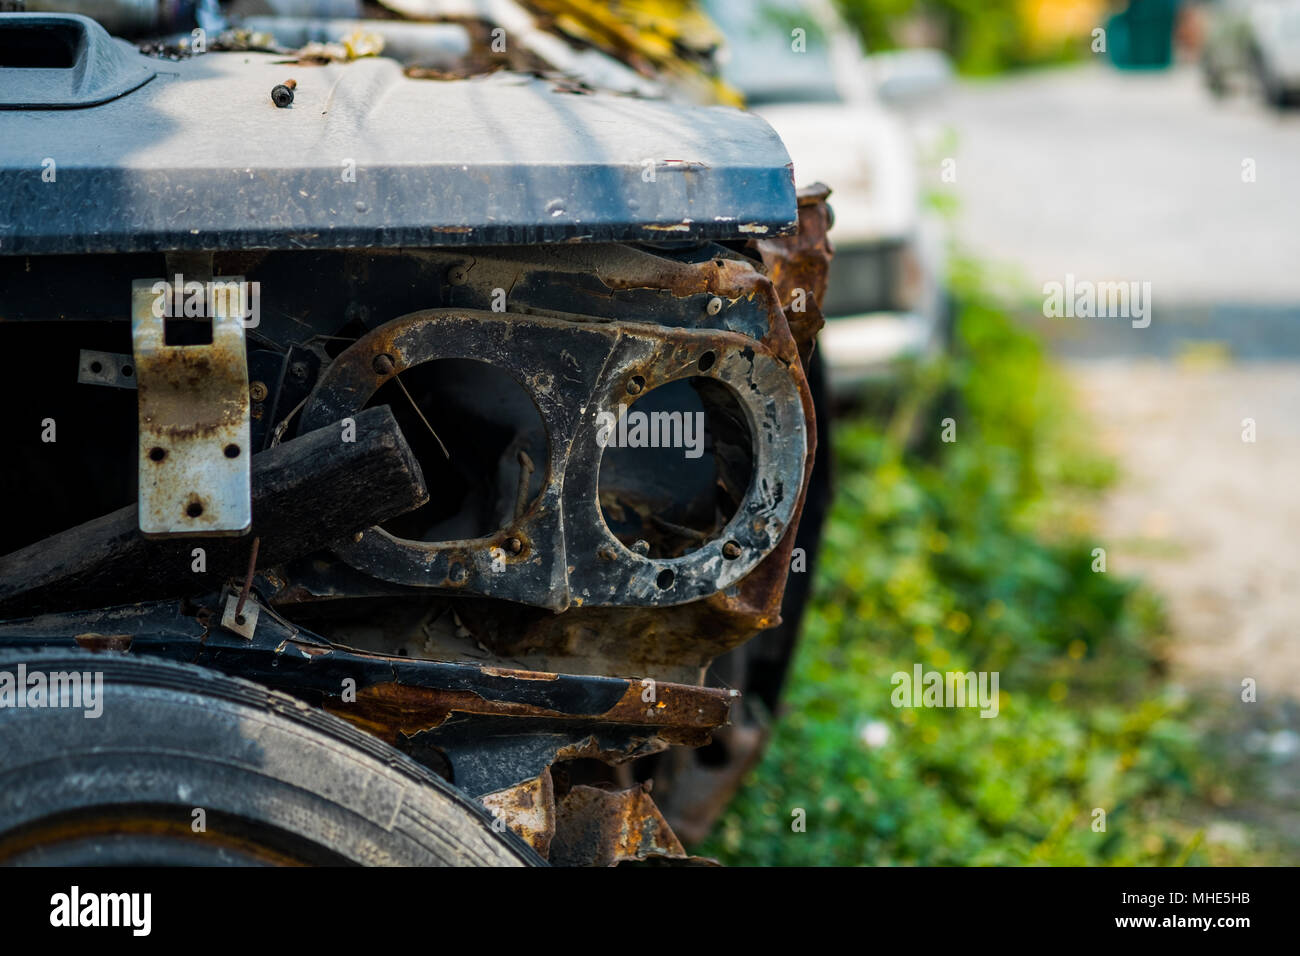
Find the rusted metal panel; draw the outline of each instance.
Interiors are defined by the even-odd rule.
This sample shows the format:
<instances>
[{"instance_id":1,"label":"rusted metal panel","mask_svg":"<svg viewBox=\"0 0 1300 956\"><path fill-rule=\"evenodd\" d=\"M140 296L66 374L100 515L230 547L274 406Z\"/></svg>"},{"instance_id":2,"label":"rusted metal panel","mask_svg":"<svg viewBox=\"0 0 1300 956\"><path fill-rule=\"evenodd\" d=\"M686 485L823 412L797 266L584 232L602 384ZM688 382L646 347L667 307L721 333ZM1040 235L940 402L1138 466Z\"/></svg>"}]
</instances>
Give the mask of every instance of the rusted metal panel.
<instances>
[{"instance_id":1,"label":"rusted metal panel","mask_svg":"<svg viewBox=\"0 0 1300 956\"><path fill-rule=\"evenodd\" d=\"M707 741L711 732L726 723L735 694L727 690L656 682L654 701L646 701L646 682L638 679L544 673L498 667L371 654L335 644L264 612L251 639L218 627L223 608L220 594L196 601L169 602L58 614L0 624L0 641L6 646L75 646L194 662L278 688L331 712L424 761L473 797L498 791L532 779L557 760L588 756L614 763L679 744L695 746Z\"/></svg>"},{"instance_id":2,"label":"rusted metal panel","mask_svg":"<svg viewBox=\"0 0 1300 956\"><path fill-rule=\"evenodd\" d=\"M144 279L132 284L132 332L139 407L139 527L144 536L239 536L249 529L252 519L249 402L242 295L236 308L223 296L215 311L206 300L199 311L210 325L209 344L169 344L167 323L181 321L164 317L185 290L173 290L170 281ZM220 281L244 289L243 277L224 277Z\"/></svg>"},{"instance_id":3,"label":"rusted metal panel","mask_svg":"<svg viewBox=\"0 0 1300 956\"><path fill-rule=\"evenodd\" d=\"M518 835L544 858L548 856L556 825L556 807L552 777L548 766L538 777L484 796L479 799L490 812Z\"/></svg>"},{"instance_id":4,"label":"rusted metal panel","mask_svg":"<svg viewBox=\"0 0 1300 956\"><path fill-rule=\"evenodd\" d=\"M274 333L291 339L337 301L356 301L364 289L363 325L381 327L368 344L401 345L383 328L385 315L402 315L422 300L439 302L443 308L412 314L437 344L417 343L417 354L477 355L509 370L537 399L549 434L535 463L553 494L539 494L530 508L486 538L415 547L412 558L441 550L426 576L439 578L422 596L376 561L361 571L325 558L284 568L269 599L286 614L298 615L300 605L386 597L384 608L416 607L455 595L457 617L470 632L468 645L419 636L420 653L468 660L488 652L538 670L586 674L636 674L675 682L695 682L706 662L777 622L799 506L792 509L788 529L767 557L712 596L668 605L678 594L622 588L623 607L580 606L573 600L563 615L510 603L535 600L558 578L563 583L574 557L595 556L598 571L607 542L592 496L578 499L579 511L560 516L575 485L567 471L593 467L576 460L590 453L580 440L580 412L602 377L627 386L607 370L611 344L625 338L649 344L671 374L695 369L679 355L684 343L749 341L756 355L769 355L785 383L768 396L745 371L738 378L716 363L712 377L724 375L759 402L801 410L807 432L799 441L803 468L785 472L783 486L794 490L807 478L815 445L814 413L799 353L777 291L752 258L717 245L677 250L575 245L374 254L216 257L219 271L249 270L268 289L294 289L295 296L267 300L263 328L282 314L291 318ZM347 386L330 400L340 415L364 402L380 377L408 373L376 371L374 352L343 350L335 383ZM569 561L555 561L554 545L565 520L579 527L563 541ZM610 575L641 559L620 544ZM276 419L295 407L272 392ZM322 408L335 385L325 384L313 399ZM506 292L506 312L491 312L498 291ZM346 643L354 642L346 627L330 624ZM713 546L721 552L731 539L718 533ZM725 306L712 315L707 305L717 297ZM452 580L452 563L459 564L465 578Z\"/></svg>"},{"instance_id":5,"label":"rusted metal panel","mask_svg":"<svg viewBox=\"0 0 1300 956\"><path fill-rule=\"evenodd\" d=\"M648 859L684 860L689 856L650 796L650 785L646 783L623 791L611 792L584 785L575 786L560 800L557 808L555 834L550 846L550 861L556 865L573 866L613 866L620 863L644 861Z\"/></svg>"},{"instance_id":6,"label":"rusted metal panel","mask_svg":"<svg viewBox=\"0 0 1300 956\"><path fill-rule=\"evenodd\" d=\"M816 183L798 190L799 231L793 236L759 240L754 244L762 256L767 273L778 292L792 334L799 347L800 355L806 367L817 334L824 325L821 304L825 295L834 248L829 235L834 217L827 202L831 190L823 184Z\"/></svg>"},{"instance_id":7,"label":"rusted metal panel","mask_svg":"<svg viewBox=\"0 0 1300 956\"><path fill-rule=\"evenodd\" d=\"M661 682L656 685L657 701L649 705L642 700L644 689L637 680L613 678L574 678L564 675L478 667L457 676L456 671L421 666L422 662L387 658L346 649L323 649L290 639L276 650L280 655L296 649L323 670L336 656L340 668L366 674L366 681L358 686L354 703L336 694L325 698L327 708L390 739L400 733L409 736L437 727L454 715L567 719L578 718L600 723L661 729L670 735L701 736L691 732L708 731L724 723L734 695L725 690ZM396 679L384 682L373 679L387 667ZM579 688L588 700L584 705L578 695ZM597 689L605 700L597 706Z\"/></svg>"},{"instance_id":8,"label":"rusted metal panel","mask_svg":"<svg viewBox=\"0 0 1300 956\"><path fill-rule=\"evenodd\" d=\"M511 370L541 413L550 444L543 493L515 523L489 538L432 544L403 538L375 528L335 548L352 567L396 583L482 594L558 609L573 606L682 604L733 586L778 544L795 516L797 484L804 466L806 419L796 380L781 359L756 340L730 332L685 330L630 323L585 324L527 315L444 309L416 313L387 322L344 351L321 379L303 414L306 428L361 410L384 383L408 368L445 357L476 359ZM687 557L652 558L633 552L610 533L600 515L598 485L602 449L600 429L630 396L685 377L708 377L727 387L745 414L752 444L754 476L731 522Z\"/></svg>"}]
</instances>

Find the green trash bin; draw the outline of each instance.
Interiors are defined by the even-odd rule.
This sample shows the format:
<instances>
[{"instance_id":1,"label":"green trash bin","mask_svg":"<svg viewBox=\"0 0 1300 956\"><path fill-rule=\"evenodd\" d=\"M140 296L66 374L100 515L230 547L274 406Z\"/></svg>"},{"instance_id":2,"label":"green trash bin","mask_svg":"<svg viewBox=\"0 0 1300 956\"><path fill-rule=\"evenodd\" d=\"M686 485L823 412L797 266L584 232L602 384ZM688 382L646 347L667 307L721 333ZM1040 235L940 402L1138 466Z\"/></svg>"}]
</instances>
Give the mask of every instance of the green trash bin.
<instances>
[{"instance_id":1,"label":"green trash bin","mask_svg":"<svg viewBox=\"0 0 1300 956\"><path fill-rule=\"evenodd\" d=\"M1127 9L1110 17L1107 23L1107 47L1113 64L1120 69L1165 69L1172 63L1173 33L1180 0L1130 0Z\"/></svg>"}]
</instances>

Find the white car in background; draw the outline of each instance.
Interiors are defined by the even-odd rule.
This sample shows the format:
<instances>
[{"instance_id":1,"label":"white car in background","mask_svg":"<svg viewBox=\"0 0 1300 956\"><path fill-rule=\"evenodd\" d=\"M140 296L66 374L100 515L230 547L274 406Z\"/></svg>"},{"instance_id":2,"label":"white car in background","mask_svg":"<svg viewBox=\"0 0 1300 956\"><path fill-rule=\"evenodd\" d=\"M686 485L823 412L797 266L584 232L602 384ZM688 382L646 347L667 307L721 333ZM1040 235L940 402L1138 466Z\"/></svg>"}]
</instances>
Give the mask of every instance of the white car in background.
<instances>
[{"instance_id":1,"label":"white car in background","mask_svg":"<svg viewBox=\"0 0 1300 956\"><path fill-rule=\"evenodd\" d=\"M942 234L937 218L923 208L914 134L898 108L938 92L951 78L947 59L937 51L913 50L866 57L854 33L828 3L815 0L706 0L706 8L727 39L722 76L745 95L749 107L769 122L782 138L793 161L796 184L801 187L820 181L831 187L834 225L830 233L835 252L823 310L828 321L819 339L835 393L843 395L865 380L888 376L900 359L927 355L944 348L949 318L945 291Z\"/></svg>"},{"instance_id":2,"label":"white car in background","mask_svg":"<svg viewBox=\"0 0 1300 956\"><path fill-rule=\"evenodd\" d=\"M1218 95L1226 93L1243 79L1253 80L1269 104L1279 108L1300 103L1300 0L1222 0L1210 5L1209 27L1201 57L1201 67L1207 86Z\"/></svg>"}]
</instances>

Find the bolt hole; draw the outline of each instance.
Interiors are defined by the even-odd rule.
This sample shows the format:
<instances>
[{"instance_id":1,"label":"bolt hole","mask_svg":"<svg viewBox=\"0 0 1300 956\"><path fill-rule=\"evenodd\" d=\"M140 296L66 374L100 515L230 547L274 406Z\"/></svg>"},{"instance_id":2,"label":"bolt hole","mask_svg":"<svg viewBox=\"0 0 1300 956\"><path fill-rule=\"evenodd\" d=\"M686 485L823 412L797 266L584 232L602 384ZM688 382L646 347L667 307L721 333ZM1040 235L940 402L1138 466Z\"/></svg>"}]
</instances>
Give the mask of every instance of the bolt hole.
<instances>
[{"instance_id":1,"label":"bolt hole","mask_svg":"<svg viewBox=\"0 0 1300 956\"><path fill-rule=\"evenodd\" d=\"M669 569L664 569L658 575L656 581L658 587L662 590L666 590L672 587L675 577L674 572Z\"/></svg>"},{"instance_id":2,"label":"bolt hole","mask_svg":"<svg viewBox=\"0 0 1300 956\"><path fill-rule=\"evenodd\" d=\"M192 501L186 505L186 515L191 518L196 518L202 515L204 509L202 503L198 501Z\"/></svg>"},{"instance_id":3,"label":"bolt hole","mask_svg":"<svg viewBox=\"0 0 1300 956\"><path fill-rule=\"evenodd\" d=\"M98 361L93 361L89 367L91 372L97 374L103 371L103 365Z\"/></svg>"},{"instance_id":4,"label":"bolt hole","mask_svg":"<svg viewBox=\"0 0 1300 956\"><path fill-rule=\"evenodd\" d=\"M644 377L638 375L631 378L627 389L629 393L636 394L644 390L646 383Z\"/></svg>"},{"instance_id":5,"label":"bolt hole","mask_svg":"<svg viewBox=\"0 0 1300 956\"><path fill-rule=\"evenodd\" d=\"M211 317L205 318L174 317L164 320L164 345L171 346L208 345L213 344L213 325Z\"/></svg>"},{"instance_id":6,"label":"bolt hole","mask_svg":"<svg viewBox=\"0 0 1300 956\"><path fill-rule=\"evenodd\" d=\"M243 627L246 623L246 617L242 614L237 614L234 619L236 624Z\"/></svg>"},{"instance_id":7,"label":"bolt hole","mask_svg":"<svg viewBox=\"0 0 1300 956\"><path fill-rule=\"evenodd\" d=\"M225 446L224 451L225 457L232 459L237 458L240 454L240 447L236 444L231 443Z\"/></svg>"},{"instance_id":8,"label":"bolt hole","mask_svg":"<svg viewBox=\"0 0 1300 956\"><path fill-rule=\"evenodd\" d=\"M132 365L124 365L121 370L121 374L125 377L131 377L134 371Z\"/></svg>"},{"instance_id":9,"label":"bolt hole","mask_svg":"<svg viewBox=\"0 0 1300 956\"><path fill-rule=\"evenodd\" d=\"M155 462L160 462L166 457L167 452L164 448L155 446L156 447L151 448L148 454L150 459Z\"/></svg>"},{"instance_id":10,"label":"bolt hole","mask_svg":"<svg viewBox=\"0 0 1300 956\"><path fill-rule=\"evenodd\" d=\"M707 371L713 367L716 362L716 352L709 351L702 354L698 361L698 368L702 371Z\"/></svg>"}]
</instances>

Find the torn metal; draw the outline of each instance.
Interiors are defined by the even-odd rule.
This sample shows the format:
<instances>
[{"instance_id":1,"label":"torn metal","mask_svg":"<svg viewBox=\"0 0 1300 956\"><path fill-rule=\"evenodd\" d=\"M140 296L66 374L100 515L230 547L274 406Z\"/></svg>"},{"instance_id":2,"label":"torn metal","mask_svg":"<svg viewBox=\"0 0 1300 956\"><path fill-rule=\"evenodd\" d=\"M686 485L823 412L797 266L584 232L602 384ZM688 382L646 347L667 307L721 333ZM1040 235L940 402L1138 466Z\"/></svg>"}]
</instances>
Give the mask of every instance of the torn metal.
<instances>
[{"instance_id":1,"label":"torn metal","mask_svg":"<svg viewBox=\"0 0 1300 956\"><path fill-rule=\"evenodd\" d=\"M558 760L592 757L615 763L662 750L671 745L699 745L726 722L735 695L725 690L657 682L654 702L644 701L645 683L636 679L541 673L500 667L387 656L341 646L295 626L264 608L250 637L218 625L227 606L221 594L196 601L154 603L97 611L46 615L0 624L0 642L9 647L70 647L160 657L204 665L284 691L331 712L410 754L476 797L515 787L536 777Z\"/></svg>"},{"instance_id":2,"label":"torn metal","mask_svg":"<svg viewBox=\"0 0 1300 956\"><path fill-rule=\"evenodd\" d=\"M540 413L548 445L541 491L527 508L491 537L435 543L410 540L376 527L334 548L351 567L394 583L499 597L559 610L572 606L667 605L684 603L724 589L743 578L778 543L793 518L805 450L805 422L796 384L779 358L754 339L722 331L689 332L628 323L583 324L537 316L462 310L430 310L395 319L365 336L339 356L318 384L302 416L308 429L358 412L382 386L406 369L447 357L476 360L498 366L508 363ZM647 390L685 377L706 377L729 385L752 436L753 479L742 493L733 519L688 556L652 558L636 553L611 534L600 514L601 420L612 421L637 380ZM571 363L557 370L556 355Z\"/></svg>"},{"instance_id":3,"label":"torn metal","mask_svg":"<svg viewBox=\"0 0 1300 956\"><path fill-rule=\"evenodd\" d=\"M612 792L581 785L570 790L559 803L556 816L556 831L550 846L550 860L557 865L608 866L651 859L685 861L688 855L683 846L651 799L649 784L643 784L623 791Z\"/></svg>"}]
</instances>

